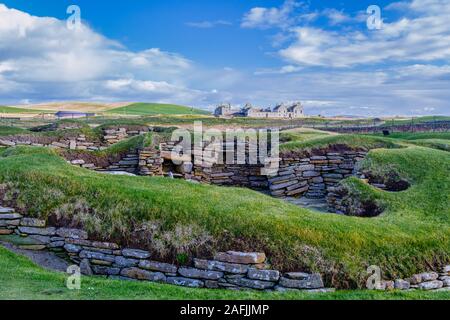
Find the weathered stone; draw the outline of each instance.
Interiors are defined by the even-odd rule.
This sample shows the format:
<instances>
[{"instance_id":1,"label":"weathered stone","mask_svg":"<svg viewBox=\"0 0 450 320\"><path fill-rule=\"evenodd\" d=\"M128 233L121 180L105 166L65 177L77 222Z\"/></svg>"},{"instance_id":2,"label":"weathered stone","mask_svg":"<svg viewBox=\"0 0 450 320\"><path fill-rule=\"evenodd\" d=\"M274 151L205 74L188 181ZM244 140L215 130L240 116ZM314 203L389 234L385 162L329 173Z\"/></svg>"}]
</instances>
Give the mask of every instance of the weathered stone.
<instances>
[{"instance_id":1,"label":"weathered stone","mask_svg":"<svg viewBox=\"0 0 450 320\"><path fill-rule=\"evenodd\" d=\"M203 281L199 280L186 278L180 277L168 277L166 281L169 284L180 286L191 287L196 288L200 288L205 286L205 284Z\"/></svg>"},{"instance_id":2,"label":"weathered stone","mask_svg":"<svg viewBox=\"0 0 450 320\"><path fill-rule=\"evenodd\" d=\"M29 238L37 241L41 244L47 244L51 242L51 238L48 236L35 235L31 235Z\"/></svg>"},{"instance_id":3,"label":"weathered stone","mask_svg":"<svg viewBox=\"0 0 450 320\"><path fill-rule=\"evenodd\" d=\"M112 266L113 263L109 261L100 260L94 259L92 259L90 260L91 264L95 265L106 266ZM115 266L113 267L117 267L119 266Z\"/></svg>"},{"instance_id":4,"label":"weathered stone","mask_svg":"<svg viewBox=\"0 0 450 320\"><path fill-rule=\"evenodd\" d=\"M74 229L65 228L61 228L56 231L56 234L61 237L67 238L78 239L87 240L88 238L88 234L84 230Z\"/></svg>"},{"instance_id":5,"label":"weathered stone","mask_svg":"<svg viewBox=\"0 0 450 320\"><path fill-rule=\"evenodd\" d=\"M126 277L135 279L140 280L152 281L157 282L164 282L166 281L166 277L163 273L159 272L152 272L138 268L129 268L123 269L120 273L120 275Z\"/></svg>"},{"instance_id":6,"label":"weathered stone","mask_svg":"<svg viewBox=\"0 0 450 320\"><path fill-rule=\"evenodd\" d=\"M139 264L139 260L131 258L126 258L122 256L116 256L115 259L114 266L117 267L134 267L138 265Z\"/></svg>"},{"instance_id":7,"label":"weathered stone","mask_svg":"<svg viewBox=\"0 0 450 320\"><path fill-rule=\"evenodd\" d=\"M418 285L418 288L422 290L432 290L439 289L443 287L443 282L438 280L434 280L434 281L423 282Z\"/></svg>"},{"instance_id":8,"label":"weathered stone","mask_svg":"<svg viewBox=\"0 0 450 320\"><path fill-rule=\"evenodd\" d=\"M284 277L289 279L298 280L304 280L309 278L310 276L310 274L302 272L291 272L283 274Z\"/></svg>"},{"instance_id":9,"label":"weathered stone","mask_svg":"<svg viewBox=\"0 0 450 320\"><path fill-rule=\"evenodd\" d=\"M177 266L171 264L158 262L154 261L142 260L139 263L139 267L143 269L146 269L152 271L157 271L167 273L171 273L176 274L178 269Z\"/></svg>"},{"instance_id":10,"label":"weathered stone","mask_svg":"<svg viewBox=\"0 0 450 320\"><path fill-rule=\"evenodd\" d=\"M9 235L13 233L14 231L15 230L7 229L0 229L0 235Z\"/></svg>"},{"instance_id":11,"label":"weathered stone","mask_svg":"<svg viewBox=\"0 0 450 320\"><path fill-rule=\"evenodd\" d=\"M217 260L223 262L243 264L257 264L264 263L266 259L266 255L263 253L258 253L254 252L254 253L241 252L231 251L227 251L229 252L224 252L218 253L215 255L214 260Z\"/></svg>"},{"instance_id":12,"label":"weathered stone","mask_svg":"<svg viewBox=\"0 0 450 320\"><path fill-rule=\"evenodd\" d=\"M450 275L450 265L446 266L445 266L442 271L444 274Z\"/></svg>"},{"instance_id":13,"label":"weathered stone","mask_svg":"<svg viewBox=\"0 0 450 320\"><path fill-rule=\"evenodd\" d=\"M194 259L194 264L196 268L214 271L218 271L236 274L245 274L248 272L249 266L241 264L236 264L217 261L211 261L198 259Z\"/></svg>"},{"instance_id":14,"label":"weathered stone","mask_svg":"<svg viewBox=\"0 0 450 320\"><path fill-rule=\"evenodd\" d=\"M264 290L271 289L275 287L275 283L266 281L247 279L249 278L238 277L240 278L231 278L227 279L228 282L235 285L242 287L250 288L260 290Z\"/></svg>"},{"instance_id":15,"label":"weathered stone","mask_svg":"<svg viewBox=\"0 0 450 320\"><path fill-rule=\"evenodd\" d=\"M20 219L16 220L0 220L0 227L7 227L12 226L10 227L15 227L19 226L20 222Z\"/></svg>"},{"instance_id":16,"label":"weathered stone","mask_svg":"<svg viewBox=\"0 0 450 320\"><path fill-rule=\"evenodd\" d=\"M286 188L290 186L296 185L298 182L298 180L294 180L279 184L272 184L270 185L270 189L276 191L274 190L278 190Z\"/></svg>"},{"instance_id":17,"label":"weathered stone","mask_svg":"<svg viewBox=\"0 0 450 320\"><path fill-rule=\"evenodd\" d=\"M91 267L94 274L101 275L119 275L120 271L120 268L114 268L105 266L93 265Z\"/></svg>"},{"instance_id":18,"label":"weathered stone","mask_svg":"<svg viewBox=\"0 0 450 320\"><path fill-rule=\"evenodd\" d=\"M98 252L90 251L86 250L82 250L79 255L82 259L86 258L91 259L101 260L110 262L114 262L115 260L115 256L105 254Z\"/></svg>"},{"instance_id":19,"label":"weathered stone","mask_svg":"<svg viewBox=\"0 0 450 320\"><path fill-rule=\"evenodd\" d=\"M303 173L303 177L310 178L320 176L320 173L315 171L306 171L304 172Z\"/></svg>"},{"instance_id":20,"label":"weathered stone","mask_svg":"<svg viewBox=\"0 0 450 320\"><path fill-rule=\"evenodd\" d=\"M382 281L383 284L382 285L384 288L384 290L388 290L388 291L396 289L395 288L395 282L393 281Z\"/></svg>"},{"instance_id":21,"label":"weathered stone","mask_svg":"<svg viewBox=\"0 0 450 320\"><path fill-rule=\"evenodd\" d=\"M27 244L23 245L19 245L18 248L23 250L36 251L41 251L45 249L46 249L46 245L34 244Z\"/></svg>"},{"instance_id":22,"label":"weathered stone","mask_svg":"<svg viewBox=\"0 0 450 320\"><path fill-rule=\"evenodd\" d=\"M297 167L297 170L302 171L314 171L315 167L314 165L301 165Z\"/></svg>"},{"instance_id":23,"label":"weathered stone","mask_svg":"<svg viewBox=\"0 0 450 320\"><path fill-rule=\"evenodd\" d=\"M216 280L223 277L224 275L222 272L216 271L203 270L194 268L185 268L183 267L178 269L178 273L184 277L197 279L201 279Z\"/></svg>"},{"instance_id":24,"label":"weathered stone","mask_svg":"<svg viewBox=\"0 0 450 320\"><path fill-rule=\"evenodd\" d=\"M93 271L90 264L88 259L83 259L80 264L80 270L81 274L89 276L93 275Z\"/></svg>"},{"instance_id":25,"label":"weathered stone","mask_svg":"<svg viewBox=\"0 0 450 320\"><path fill-rule=\"evenodd\" d=\"M405 280L407 281L412 285L416 285L422 282L422 276L421 274L418 274L414 275L407 279Z\"/></svg>"},{"instance_id":26,"label":"weathered stone","mask_svg":"<svg viewBox=\"0 0 450 320\"><path fill-rule=\"evenodd\" d=\"M122 252L123 256L133 258L142 259L146 259L150 257L150 253L147 251L140 250L134 249L123 249Z\"/></svg>"},{"instance_id":27,"label":"weathered stone","mask_svg":"<svg viewBox=\"0 0 450 320\"><path fill-rule=\"evenodd\" d=\"M427 272L425 273L421 273L421 276L422 282L425 282L437 280L439 278L439 274L435 272Z\"/></svg>"},{"instance_id":28,"label":"weathered stone","mask_svg":"<svg viewBox=\"0 0 450 320\"><path fill-rule=\"evenodd\" d=\"M394 285L395 289L400 290L409 290L410 288L410 284L409 282L402 279L398 279L396 280Z\"/></svg>"},{"instance_id":29,"label":"weathered stone","mask_svg":"<svg viewBox=\"0 0 450 320\"><path fill-rule=\"evenodd\" d=\"M115 250L119 249L119 248L118 244L114 243L104 242L93 241L90 245L92 247L100 249L104 249Z\"/></svg>"},{"instance_id":30,"label":"weathered stone","mask_svg":"<svg viewBox=\"0 0 450 320\"><path fill-rule=\"evenodd\" d=\"M42 228L46 226L46 221L44 220L32 218L23 218L21 221L20 225L22 226L29 227L35 227Z\"/></svg>"},{"instance_id":31,"label":"weathered stone","mask_svg":"<svg viewBox=\"0 0 450 320\"><path fill-rule=\"evenodd\" d=\"M71 164L74 165L81 165L85 164L85 161L81 159L79 160L75 160L71 161ZM70 149L76 149L74 148L76 147L72 148Z\"/></svg>"},{"instance_id":32,"label":"weathered stone","mask_svg":"<svg viewBox=\"0 0 450 320\"><path fill-rule=\"evenodd\" d=\"M66 243L71 244L82 246L92 247L92 241L79 239L65 238Z\"/></svg>"},{"instance_id":33,"label":"weathered stone","mask_svg":"<svg viewBox=\"0 0 450 320\"><path fill-rule=\"evenodd\" d=\"M48 236L53 236L57 233L56 232L55 228L51 227L47 228L43 228L27 227L20 227L18 228L21 234L30 234Z\"/></svg>"},{"instance_id":34,"label":"weathered stone","mask_svg":"<svg viewBox=\"0 0 450 320\"><path fill-rule=\"evenodd\" d=\"M47 247L50 249L60 248L64 247L65 243L64 241L56 241L52 242L51 241L48 245L47 243Z\"/></svg>"},{"instance_id":35,"label":"weathered stone","mask_svg":"<svg viewBox=\"0 0 450 320\"><path fill-rule=\"evenodd\" d=\"M22 215L15 213L7 213L3 214L0 214L0 220L14 220L21 219L22 217Z\"/></svg>"},{"instance_id":36,"label":"weathered stone","mask_svg":"<svg viewBox=\"0 0 450 320\"><path fill-rule=\"evenodd\" d=\"M284 287L302 289L314 289L323 288L324 286L322 278L320 274L312 274L307 277L307 278L300 280L289 279L284 277L281 278L279 284Z\"/></svg>"},{"instance_id":37,"label":"weathered stone","mask_svg":"<svg viewBox=\"0 0 450 320\"><path fill-rule=\"evenodd\" d=\"M443 286L446 287L450 287L450 276L446 276L448 277L443 277L440 279L443 283Z\"/></svg>"},{"instance_id":38,"label":"weathered stone","mask_svg":"<svg viewBox=\"0 0 450 320\"><path fill-rule=\"evenodd\" d=\"M248 272L247 277L251 279L257 280L270 281L278 281L280 277L280 272L275 270L260 270L251 268Z\"/></svg>"},{"instance_id":39,"label":"weathered stone","mask_svg":"<svg viewBox=\"0 0 450 320\"><path fill-rule=\"evenodd\" d=\"M72 244L66 243L64 246L64 248L67 252L76 254L80 252L83 249L80 246Z\"/></svg>"},{"instance_id":40,"label":"weathered stone","mask_svg":"<svg viewBox=\"0 0 450 320\"><path fill-rule=\"evenodd\" d=\"M211 289L218 289L219 287L219 283L218 281L206 280L205 283L205 287Z\"/></svg>"}]
</instances>

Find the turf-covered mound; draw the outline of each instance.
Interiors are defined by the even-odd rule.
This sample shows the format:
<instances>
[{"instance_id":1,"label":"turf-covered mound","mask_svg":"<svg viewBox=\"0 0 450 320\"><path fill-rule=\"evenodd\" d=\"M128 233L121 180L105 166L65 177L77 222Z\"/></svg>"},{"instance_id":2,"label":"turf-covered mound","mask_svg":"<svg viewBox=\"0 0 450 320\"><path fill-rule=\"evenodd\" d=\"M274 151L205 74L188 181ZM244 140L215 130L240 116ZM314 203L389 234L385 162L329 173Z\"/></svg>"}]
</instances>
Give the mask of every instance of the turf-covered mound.
<instances>
[{"instance_id":1,"label":"turf-covered mound","mask_svg":"<svg viewBox=\"0 0 450 320\"><path fill-rule=\"evenodd\" d=\"M0 196L3 202L29 215L48 218L52 224L86 228L94 238L119 241L125 244L150 249L156 258L183 263L194 256L208 257L217 250L264 251L275 267L285 270L319 271L325 275L327 283L341 288L363 286L367 277L367 266L379 265L387 278L400 278L450 262L450 207L449 203L450 185L450 155L446 152L420 147L386 150L374 150L369 154L367 165L373 170L388 163L395 166L413 184L407 191L392 193L381 191L354 179L348 181L354 190L369 195L383 204L386 209L379 217L368 219L315 213L252 191L238 188L224 188L160 178L110 176L70 166L53 151L41 148L23 148L6 149L0 156Z\"/></svg>"}]
</instances>

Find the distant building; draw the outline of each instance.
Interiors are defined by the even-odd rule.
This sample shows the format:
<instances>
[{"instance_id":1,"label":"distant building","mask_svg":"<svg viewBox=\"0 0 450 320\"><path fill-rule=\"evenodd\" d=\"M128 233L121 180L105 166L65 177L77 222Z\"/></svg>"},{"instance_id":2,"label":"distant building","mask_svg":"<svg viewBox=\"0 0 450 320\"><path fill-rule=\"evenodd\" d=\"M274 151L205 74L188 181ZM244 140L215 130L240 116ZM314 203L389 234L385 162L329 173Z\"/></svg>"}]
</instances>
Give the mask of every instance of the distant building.
<instances>
[{"instance_id":1,"label":"distant building","mask_svg":"<svg viewBox=\"0 0 450 320\"><path fill-rule=\"evenodd\" d=\"M88 113L73 111L60 111L56 113L55 112L55 117L60 118L58 119L77 118L90 117L95 116L95 113Z\"/></svg>"},{"instance_id":2,"label":"distant building","mask_svg":"<svg viewBox=\"0 0 450 320\"><path fill-rule=\"evenodd\" d=\"M304 117L304 110L303 105L299 102L289 104L278 104L272 111L270 108L264 109L251 106L253 105L248 104L243 108L239 110L233 110L230 104L222 105L218 106L215 111L215 116L220 117L236 117L261 118L274 118L289 119L300 118Z\"/></svg>"}]
</instances>

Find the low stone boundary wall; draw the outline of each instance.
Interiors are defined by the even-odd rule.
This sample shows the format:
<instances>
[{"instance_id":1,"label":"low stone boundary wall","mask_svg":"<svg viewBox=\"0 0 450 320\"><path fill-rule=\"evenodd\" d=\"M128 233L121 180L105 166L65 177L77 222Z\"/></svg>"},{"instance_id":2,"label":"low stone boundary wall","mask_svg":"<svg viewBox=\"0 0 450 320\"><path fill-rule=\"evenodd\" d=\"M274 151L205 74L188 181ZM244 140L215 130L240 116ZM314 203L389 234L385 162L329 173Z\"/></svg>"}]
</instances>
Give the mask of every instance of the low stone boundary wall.
<instances>
[{"instance_id":1,"label":"low stone boundary wall","mask_svg":"<svg viewBox=\"0 0 450 320\"><path fill-rule=\"evenodd\" d=\"M104 150L109 146L116 143L131 137L147 133L153 129L150 127L145 130L130 130L120 127L121 128L104 129L103 134L102 141L89 141L85 134L80 134L63 138L53 137L49 136L43 137L36 137L28 135L21 135L1 137L0 140L0 146L4 146L9 147L26 145L31 146L47 147L74 150L87 150L91 151ZM42 143L43 139L47 142Z\"/></svg>"},{"instance_id":2,"label":"low stone boundary wall","mask_svg":"<svg viewBox=\"0 0 450 320\"><path fill-rule=\"evenodd\" d=\"M62 139L58 139L47 143L39 143L37 139L25 136L9 137L0 138L0 146L14 147L15 146L28 146L45 147L62 149L75 150L87 150L92 151L103 150L107 147L99 142L89 142L85 135L81 134L79 136Z\"/></svg>"},{"instance_id":3,"label":"low stone boundary wall","mask_svg":"<svg viewBox=\"0 0 450 320\"><path fill-rule=\"evenodd\" d=\"M66 256L74 263L80 266L81 272L86 275L99 275L114 279L134 281L151 281L189 287L217 289L244 290L248 289L285 291L292 290L305 290L311 292L328 292L334 289L325 288L321 275L301 272L292 272L282 273L276 270L271 270L264 253L238 252L232 251L216 253L213 260L194 259L192 266L179 266L152 260L152 253L144 250L128 248L121 248L118 244L114 243L89 240L87 232L77 229L48 227L45 221L33 218L24 217L16 212L11 208L4 208L0 206L0 235L7 235L16 234L31 241L27 244L18 246L26 250L49 250ZM373 289L380 290L450 290L450 265L444 267L440 273L434 272L428 272L414 275L407 279L399 279L392 281L382 281Z\"/></svg>"},{"instance_id":4,"label":"low stone boundary wall","mask_svg":"<svg viewBox=\"0 0 450 320\"><path fill-rule=\"evenodd\" d=\"M282 273L276 270L270 270L264 253L250 253L233 251L217 253L213 260L194 259L193 266L180 266L151 260L152 254L147 251L129 248L121 248L118 244L89 240L87 232L77 229L47 227L45 221L37 219L24 217L14 212L14 209L0 207L0 235L16 234L32 240L29 244L21 246L22 249L35 250L49 250L67 254L71 261L80 266L82 273L86 275L101 275L113 279L151 281L183 286L201 288L238 290L243 289L268 290L302 290L325 291L331 290L325 288L320 274L311 274L300 272Z\"/></svg>"}]
</instances>

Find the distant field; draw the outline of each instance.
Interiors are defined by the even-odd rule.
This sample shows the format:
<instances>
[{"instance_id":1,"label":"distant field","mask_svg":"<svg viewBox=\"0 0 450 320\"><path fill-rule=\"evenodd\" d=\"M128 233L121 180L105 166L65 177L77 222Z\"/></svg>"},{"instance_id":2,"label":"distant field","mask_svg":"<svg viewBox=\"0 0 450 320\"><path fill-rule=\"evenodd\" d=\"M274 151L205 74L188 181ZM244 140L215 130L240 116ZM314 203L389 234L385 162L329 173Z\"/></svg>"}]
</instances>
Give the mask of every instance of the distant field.
<instances>
[{"instance_id":1,"label":"distant field","mask_svg":"<svg viewBox=\"0 0 450 320\"><path fill-rule=\"evenodd\" d=\"M57 103L48 103L27 105L27 109L33 110L35 113L36 111L43 112L72 111L87 112L94 112L96 113L105 112L108 110L116 108L125 106L130 104L130 102L108 103L99 103L91 102L93 103L83 102L59 102ZM16 106L16 108L23 109L21 106Z\"/></svg>"},{"instance_id":2,"label":"distant field","mask_svg":"<svg viewBox=\"0 0 450 320\"><path fill-rule=\"evenodd\" d=\"M20 108L4 106L0 106L0 114L4 113L9 114L13 114L32 113L39 113L43 111L41 111L29 109Z\"/></svg>"},{"instance_id":3,"label":"distant field","mask_svg":"<svg viewBox=\"0 0 450 320\"><path fill-rule=\"evenodd\" d=\"M209 114L209 112L202 110L184 106L169 104L143 103L135 103L130 105L109 110L108 109L108 113L128 115L138 115L142 116L147 115L205 115Z\"/></svg>"}]
</instances>

